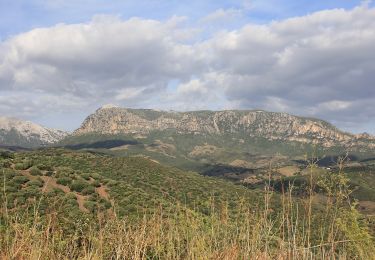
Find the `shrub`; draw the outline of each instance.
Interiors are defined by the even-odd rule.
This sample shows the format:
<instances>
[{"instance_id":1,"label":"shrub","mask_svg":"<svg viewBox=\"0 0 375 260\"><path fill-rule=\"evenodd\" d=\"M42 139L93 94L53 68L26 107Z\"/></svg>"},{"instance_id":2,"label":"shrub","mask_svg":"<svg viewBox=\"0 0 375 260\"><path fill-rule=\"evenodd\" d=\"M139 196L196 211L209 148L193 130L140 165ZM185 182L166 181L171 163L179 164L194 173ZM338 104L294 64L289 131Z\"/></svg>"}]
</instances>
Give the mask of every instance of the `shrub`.
<instances>
[{"instance_id":1,"label":"shrub","mask_svg":"<svg viewBox=\"0 0 375 260\"><path fill-rule=\"evenodd\" d=\"M93 186L89 186L87 187L82 190L82 194L85 195L89 195L95 193L95 188Z\"/></svg>"},{"instance_id":2,"label":"shrub","mask_svg":"<svg viewBox=\"0 0 375 260\"><path fill-rule=\"evenodd\" d=\"M6 161L2 162L2 167L6 168L10 168L11 166L11 162L9 161Z\"/></svg>"},{"instance_id":3,"label":"shrub","mask_svg":"<svg viewBox=\"0 0 375 260\"><path fill-rule=\"evenodd\" d=\"M52 197L57 196L61 196L65 194L64 191L58 188L52 188L52 190L48 192L48 195Z\"/></svg>"},{"instance_id":4,"label":"shrub","mask_svg":"<svg viewBox=\"0 0 375 260\"><path fill-rule=\"evenodd\" d=\"M0 158L7 159L12 159L14 158L14 154L8 151L0 151Z\"/></svg>"},{"instance_id":5,"label":"shrub","mask_svg":"<svg viewBox=\"0 0 375 260\"><path fill-rule=\"evenodd\" d=\"M53 167L49 165L43 164L38 164L38 166L37 167L41 170L48 171L52 171L53 169Z\"/></svg>"},{"instance_id":6,"label":"shrub","mask_svg":"<svg viewBox=\"0 0 375 260\"><path fill-rule=\"evenodd\" d=\"M33 180L28 182L27 184L28 186L43 187L44 183L43 180L39 179L35 180Z\"/></svg>"},{"instance_id":7,"label":"shrub","mask_svg":"<svg viewBox=\"0 0 375 260\"><path fill-rule=\"evenodd\" d=\"M75 194L71 193L67 193L65 196L66 199L70 199L75 200L77 199Z\"/></svg>"},{"instance_id":8,"label":"shrub","mask_svg":"<svg viewBox=\"0 0 375 260\"><path fill-rule=\"evenodd\" d=\"M16 163L15 166L16 169L19 170L26 170L28 169L33 165L31 161L25 161L21 163Z\"/></svg>"},{"instance_id":9,"label":"shrub","mask_svg":"<svg viewBox=\"0 0 375 260\"><path fill-rule=\"evenodd\" d=\"M88 200L93 201L97 201L99 199L99 195L96 193L92 193L88 198Z\"/></svg>"},{"instance_id":10,"label":"shrub","mask_svg":"<svg viewBox=\"0 0 375 260\"><path fill-rule=\"evenodd\" d=\"M72 183L72 179L69 177L61 177L57 179L56 183L62 185L67 186Z\"/></svg>"},{"instance_id":11,"label":"shrub","mask_svg":"<svg viewBox=\"0 0 375 260\"><path fill-rule=\"evenodd\" d=\"M14 182L19 184L23 184L29 181L29 180L26 176L20 175L22 176L15 176L13 179Z\"/></svg>"},{"instance_id":12,"label":"shrub","mask_svg":"<svg viewBox=\"0 0 375 260\"><path fill-rule=\"evenodd\" d=\"M19 189L16 187L12 185L10 186L6 186L5 188L5 192L8 193L14 193L18 191Z\"/></svg>"},{"instance_id":13,"label":"shrub","mask_svg":"<svg viewBox=\"0 0 375 260\"><path fill-rule=\"evenodd\" d=\"M15 165L15 169L18 170L23 170L24 166L23 163L16 163Z\"/></svg>"},{"instance_id":14,"label":"shrub","mask_svg":"<svg viewBox=\"0 0 375 260\"><path fill-rule=\"evenodd\" d=\"M114 180L109 180L107 184L109 187L112 187L118 184L118 182Z\"/></svg>"},{"instance_id":15,"label":"shrub","mask_svg":"<svg viewBox=\"0 0 375 260\"><path fill-rule=\"evenodd\" d=\"M103 198L100 198L99 203L102 204L105 209L108 209L112 207L110 206L112 206L110 202Z\"/></svg>"},{"instance_id":16,"label":"shrub","mask_svg":"<svg viewBox=\"0 0 375 260\"><path fill-rule=\"evenodd\" d=\"M74 170L68 167L59 167L57 171L57 174L55 174L59 177L67 177L72 174L74 174Z\"/></svg>"},{"instance_id":17,"label":"shrub","mask_svg":"<svg viewBox=\"0 0 375 260\"><path fill-rule=\"evenodd\" d=\"M81 177L86 180L90 180L90 174L86 173L83 173L82 175L81 173Z\"/></svg>"},{"instance_id":18,"label":"shrub","mask_svg":"<svg viewBox=\"0 0 375 260\"><path fill-rule=\"evenodd\" d=\"M4 172L4 173L6 180L9 180L15 177L16 175L14 171L12 170L7 170L5 171Z\"/></svg>"},{"instance_id":19,"label":"shrub","mask_svg":"<svg viewBox=\"0 0 375 260\"><path fill-rule=\"evenodd\" d=\"M90 211L90 212L94 212L95 211L97 207L95 202L91 201L87 201L84 203L84 207Z\"/></svg>"},{"instance_id":20,"label":"shrub","mask_svg":"<svg viewBox=\"0 0 375 260\"><path fill-rule=\"evenodd\" d=\"M30 168L30 174L34 176L42 175L42 174L38 167L34 166Z\"/></svg>"},{"instance_id":21,"label":"shrub","mask_svg":"<svg viewBox=\"0 0 375 260\"><path fill-rule=\"evenodd\" d=\"M74 191L80 192L84 189L90 186L86 181L80 180L76 180L72 182L70 186L70 189Z\"/></svg>"},{"instance_id":22,"label":"shrub","mask_svg":"<svg viewBox=\"0 0 375 260\"><path fill-rule=\"evenodd\" d=\"M28 186L23 190L25 193L25 197L29 198L32 197L36 197L40 195L40 192L39 187L35 186Z\"/></svg>"}]
</instances>

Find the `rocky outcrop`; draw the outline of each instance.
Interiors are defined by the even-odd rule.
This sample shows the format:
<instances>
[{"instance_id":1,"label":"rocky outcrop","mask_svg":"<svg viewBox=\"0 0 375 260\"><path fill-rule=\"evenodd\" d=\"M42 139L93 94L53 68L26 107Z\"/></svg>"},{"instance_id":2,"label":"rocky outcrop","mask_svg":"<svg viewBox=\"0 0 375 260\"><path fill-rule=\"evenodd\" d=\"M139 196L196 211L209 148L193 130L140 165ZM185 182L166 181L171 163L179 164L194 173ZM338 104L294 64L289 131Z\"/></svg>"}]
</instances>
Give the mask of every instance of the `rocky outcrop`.
<instances>
[{"instance_id":1,"label":"rocky outcrop","mask_svg":"<svg viewBox=\"0 0 375 260\"><path fill-rule=\"evenodd\" d=\"M170 112L142 109L133 109L121 108L113 106L106 106L99 109L93 114L86 118L80 128L76 130L73 134L78 135L89 133L112 134L135 134L146 135L153 131L163 131L168 129L172 129L180 133L206 134L213 135L241 135L241 138L261 137L271 140L278 140L293 141L321 145L325 147L340 146L350 147L353 146L363 146L369 148L375 148L375 138L367 134L355 135L341 131L332 125L324 121L318 119L298 117L284 113L280 113L261 111L236 111L238 110L220 111Z\"/></svg>"}]
</instances>

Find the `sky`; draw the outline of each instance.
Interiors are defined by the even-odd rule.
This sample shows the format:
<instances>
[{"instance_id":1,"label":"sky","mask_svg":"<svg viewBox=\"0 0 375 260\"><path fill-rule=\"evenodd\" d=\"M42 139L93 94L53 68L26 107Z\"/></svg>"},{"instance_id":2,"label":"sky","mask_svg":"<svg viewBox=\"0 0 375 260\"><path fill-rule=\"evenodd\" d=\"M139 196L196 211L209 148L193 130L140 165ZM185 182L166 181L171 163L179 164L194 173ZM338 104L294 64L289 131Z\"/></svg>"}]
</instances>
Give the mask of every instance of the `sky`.
<instances>
[{"instance_id":1,"label":"sky","mask_svg":"<svg viewBox=\"0 0 375 260\"><path fill-rule=\"evenodd\" d=\"M209 1L195 0L185 1L139 0L135 1L119 0L0 0L0 115L28 120L50 127L71 131L79 127L84 118L106 103L126 107L184 111L193 110L260 109L323 119L346 131L356 133L367 132L375 135L375 4L370 1L335 1L269 0Z\"/></svg>"}]
</instances>

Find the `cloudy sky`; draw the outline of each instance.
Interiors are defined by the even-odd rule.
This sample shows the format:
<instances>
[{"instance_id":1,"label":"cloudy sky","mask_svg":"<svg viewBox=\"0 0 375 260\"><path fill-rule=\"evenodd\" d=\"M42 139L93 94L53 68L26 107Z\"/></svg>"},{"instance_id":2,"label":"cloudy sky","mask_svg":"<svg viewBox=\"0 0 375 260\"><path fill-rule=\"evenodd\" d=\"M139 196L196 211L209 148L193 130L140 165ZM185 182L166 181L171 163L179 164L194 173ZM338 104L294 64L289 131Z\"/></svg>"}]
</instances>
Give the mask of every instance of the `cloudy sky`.
<instances>
[{"instance_id":1,"label":"cloudy sky","mask_svg":"<svg viewBox=\"0 0 375 260\"><path fill-rule=\"evenodd\" d=\"M236 1L202 0L177 1L173 0L109 0L0 0L0 114L31 120L46 126L68 130L76 129L83 119L102 105L109 103L125 107L182 110L263 109L325 119L347 131L375 133L375 6L371 1L331 0L304 1L298 0L240 0Z\"/></svg>"}]
</instances>

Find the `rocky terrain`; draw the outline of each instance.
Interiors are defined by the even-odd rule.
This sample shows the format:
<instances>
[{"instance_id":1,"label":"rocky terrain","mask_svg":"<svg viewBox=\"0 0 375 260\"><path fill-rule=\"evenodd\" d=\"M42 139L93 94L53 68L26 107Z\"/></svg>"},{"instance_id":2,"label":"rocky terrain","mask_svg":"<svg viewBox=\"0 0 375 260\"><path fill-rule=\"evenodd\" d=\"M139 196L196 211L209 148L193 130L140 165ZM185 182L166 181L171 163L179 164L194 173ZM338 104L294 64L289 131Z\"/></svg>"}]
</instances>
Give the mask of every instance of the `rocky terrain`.
<instances>
[{"instance_id":1,"label":"rocky terrain","mask_svg":"<svg viewBox=\"0 0 375 260\"><path fill-rule=\"evenodd\" d=\"M77 129L72 135L81 135L90 133L107 134L120 134L147 135L154 131L174 130L178 133L185 134L228 136L241 136L245 139L255 137L260 137L269 140L276 140L305 143L310 144L319 145L326 148L338 146L347 148L354 147L359 147L371 149L375 147L375 137L366 134L356 135L341 131L329 123L318 119L298 117L284 113L280 113L261 111L241 111L237 110L219 111L170 112L144 109L130 109L111 106L108 105L98 109L94 114L87 117L79 129Z\"/></svg>"},{"instance_id":2,"label":"rocky terrain","mask_svg":"<svg viewBox=\"0 0 375 260\"><path fill-rule=\"evenodd\" d=\"M0 117L0 145L7 146L11 146L34 147L43 146L55 143L59 141L64 138L68 133L60 130L50 129L28 121L23 121L18 119L6 117Z\"/></svg>"}]
</instances>

